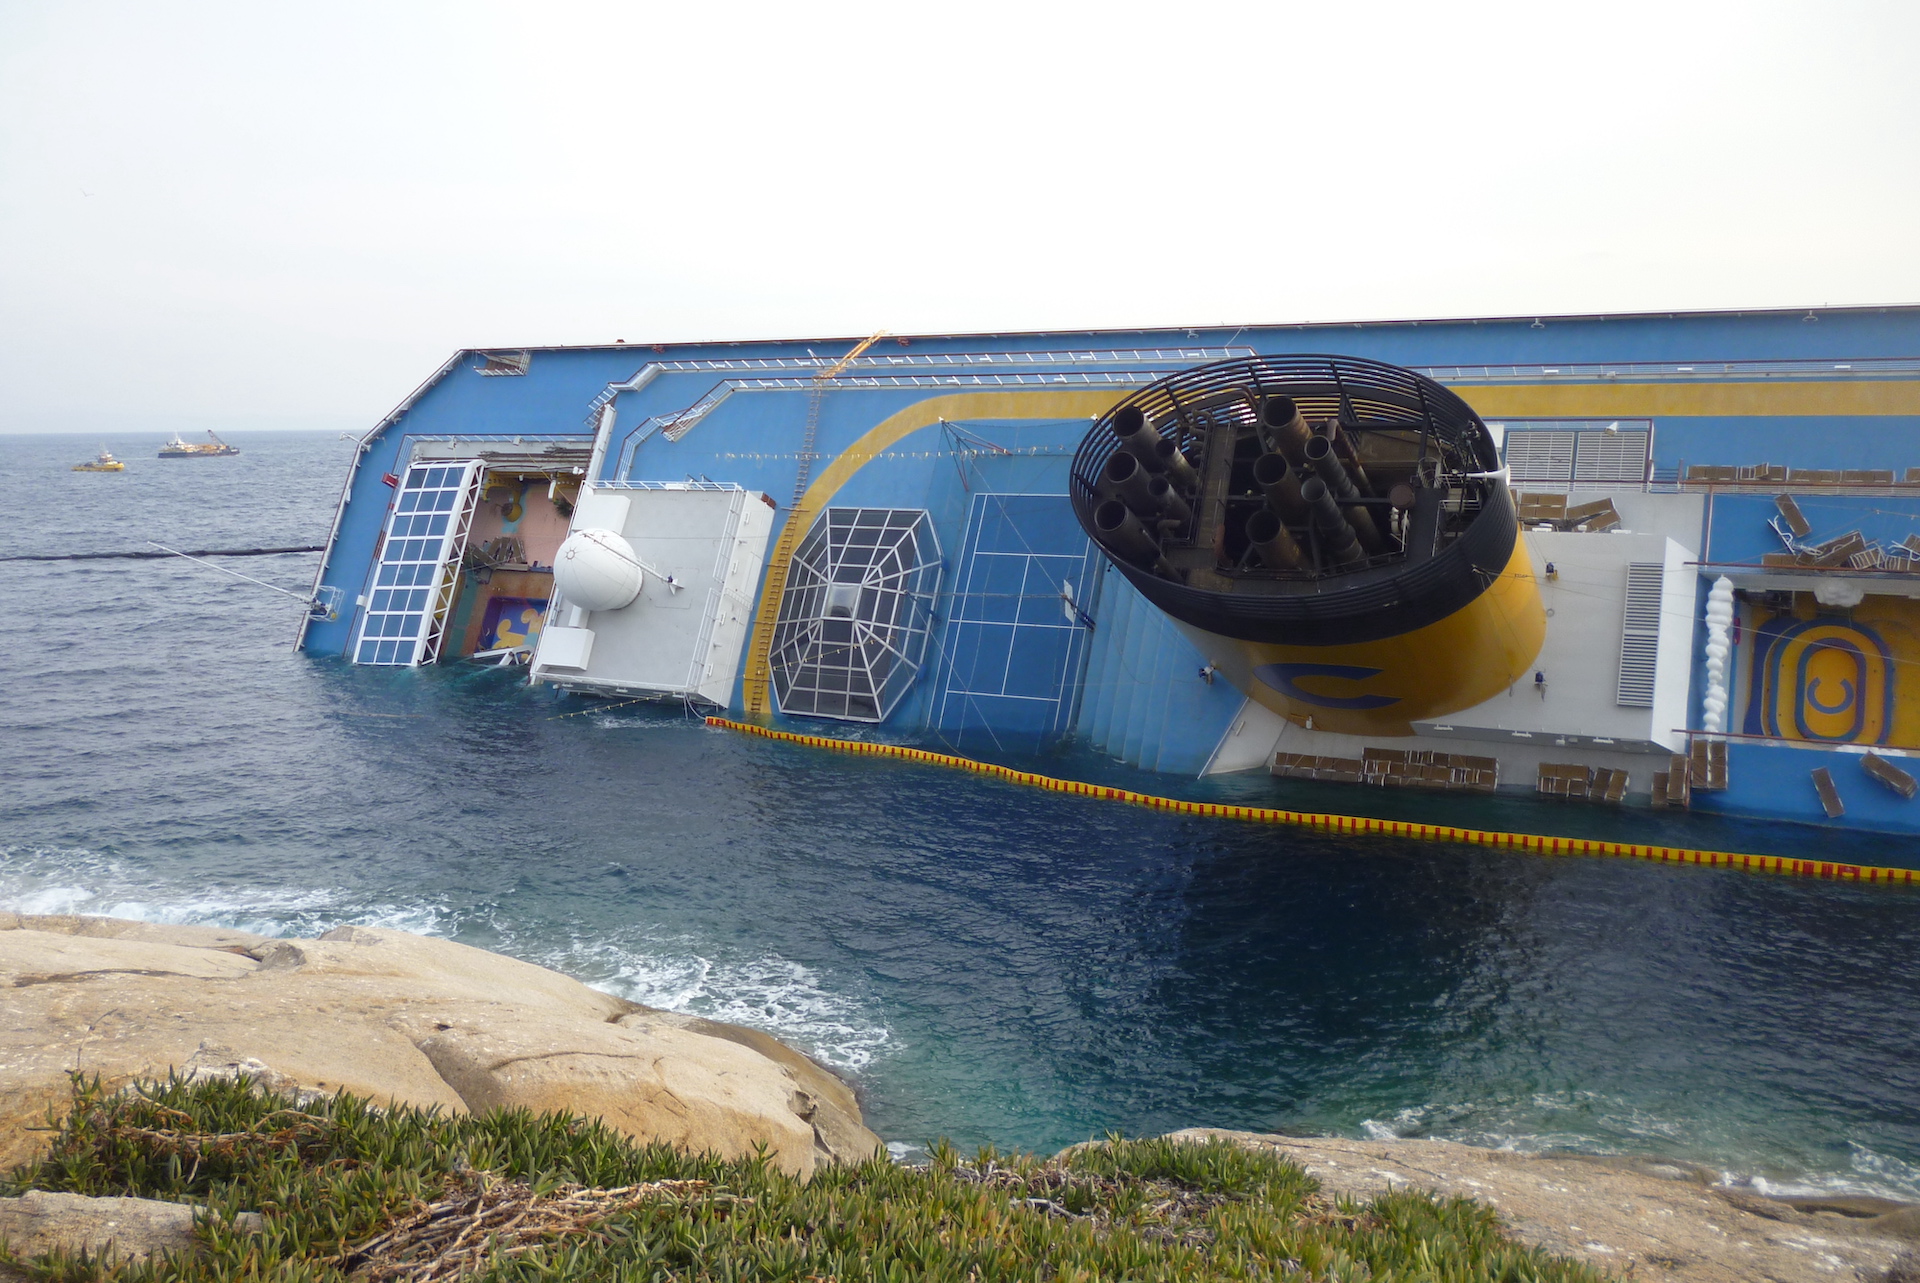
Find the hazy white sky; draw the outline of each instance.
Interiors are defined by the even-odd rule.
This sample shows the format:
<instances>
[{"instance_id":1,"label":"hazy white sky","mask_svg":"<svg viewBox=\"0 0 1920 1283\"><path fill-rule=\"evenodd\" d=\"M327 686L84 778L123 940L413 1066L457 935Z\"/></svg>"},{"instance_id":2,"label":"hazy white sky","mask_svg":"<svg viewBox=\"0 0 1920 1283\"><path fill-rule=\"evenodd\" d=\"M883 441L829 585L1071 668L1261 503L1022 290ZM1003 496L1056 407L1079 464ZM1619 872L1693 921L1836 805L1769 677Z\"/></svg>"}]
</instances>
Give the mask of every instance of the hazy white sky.
<instances>
[{"instance_id":1,"label":"hazy white sky","mask_svg":"<svg viewBox=\"0 0 1920 1283\"><path fill-rule=\"evenodd\" d=\"M460 346L1095 326L1920 301L1920 6L1908 0L1362 3L538 4L0 2L0 432L261 426L365 428Z\"/></svg>"}]
</instances>

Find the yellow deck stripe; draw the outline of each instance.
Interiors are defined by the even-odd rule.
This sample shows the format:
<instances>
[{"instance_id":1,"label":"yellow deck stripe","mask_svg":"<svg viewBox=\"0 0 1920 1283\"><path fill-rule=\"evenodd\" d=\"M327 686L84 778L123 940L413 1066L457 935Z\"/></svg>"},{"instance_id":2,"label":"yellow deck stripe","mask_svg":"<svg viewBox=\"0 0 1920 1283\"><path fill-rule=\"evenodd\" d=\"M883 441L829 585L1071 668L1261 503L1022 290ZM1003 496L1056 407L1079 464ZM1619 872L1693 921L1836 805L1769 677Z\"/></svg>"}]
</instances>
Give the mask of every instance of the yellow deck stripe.
<instances>
[{"instance_id":1,"label":"yellow deck stripe","mask_svg":"<svg viewBox=\"0 0 1920 1283\"><path fill-rule=\"evenodd\" d=\"M903 746L800 734L709 716L706 725L780 741L860 755L884 757L961 769L1051 791L1118 801L1177 813L1366 834L1501 847L1551 855L1611 856L1669 863L1687 863L1791 875L1906 885L1920 883L1920 871L1600 840L1520 834L1362 817L1173 799L1031 773L972 759Z\"/></svg>"},{"instance_id":2,"label":"yellow deck stripe","mask_svg":"<svg viewBox=\"0 0 1920 1283\"><path fill-rule=\"evenodd\" d=\"M1518 417L1856 416L1920 414L1920 380L1864 380L1662 383L1603 382L1599 383L1455 385L1451 388L1483 416Z\"/></svg>"},{"instance_id":3,"label":"yellow deck stripe","mask_svg":"<svg viewBox=\"0 0 1920 1283\"><path fill-rule=\"evenodd\" d=\"M1453 388L1482 415L1516 417L1920 415L1920 380L1861 380L1673 383L1598 382L1533 384L1457 385ZM769 559L747 649L742 700L748 715L763 716L771 711L770 664L772 634L794 551L827 504L854 473L910 434L945 419L1074 417L1103 413L1126 392L1123 388L956 393L929 397L878 422L831 462L791 511Z\"/></svg>"},{"instance_id":4,"label":"yellow deck stripe","mask_svg":"<svg viewBox=\"0 0 1920 1283\"><path fill-rule=\"evenodd\" d=\"M769 558L759 603L753 619L743 680L743 706L750 716L770 713L770 656L780 600L797 547L838 490L861 468L912 433L945 420L1097 417L1128 392L1123 387L1086 390L1041 390L946 394L923 399L877 423L832 460L793 508Z\"/></svg>"}]
</instances>

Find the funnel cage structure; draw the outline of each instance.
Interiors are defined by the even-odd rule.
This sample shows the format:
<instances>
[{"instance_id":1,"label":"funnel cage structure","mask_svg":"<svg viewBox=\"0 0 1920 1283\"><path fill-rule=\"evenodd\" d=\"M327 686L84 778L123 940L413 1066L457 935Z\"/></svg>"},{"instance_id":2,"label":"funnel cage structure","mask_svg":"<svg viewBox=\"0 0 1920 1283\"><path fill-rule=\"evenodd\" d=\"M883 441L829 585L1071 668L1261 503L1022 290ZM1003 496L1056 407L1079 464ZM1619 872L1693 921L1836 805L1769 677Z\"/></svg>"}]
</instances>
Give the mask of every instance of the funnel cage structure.
<instances>
[{"instance_id":1,"label":"funnel cage structure","mask_svg":"<svg viewBox=\"0 0 1920 1283\"><path fill-rule=\"evenodd\" d=\"M782 595L772 641L771 674L774 696L782 713L863 722L883 722L913 684L921 668L933 620L932 605L943 563L929 513L918 509L828 508L796 550Z\"/></svg>"},{"instance_id":2,"label":"funnel cage structure","mask_svg":"<svg viewBox=\"0 0 1920 1283\"><path fill-rule=\"evenodd\" d=\"M1480 418L1456 393L1413 371L1360 357L1276 354L1217 362L1169 376L1135 392L1095 422L1073 458L1069 495L1082 527L1141 593L1174 618L1216 634L1250 641L1321 645L1371 640L1401 634L1444 618L1474 599L1505 569L1517 540L1516 514L1502 476L1497 444Z\"/></svg>"}]
</instances>

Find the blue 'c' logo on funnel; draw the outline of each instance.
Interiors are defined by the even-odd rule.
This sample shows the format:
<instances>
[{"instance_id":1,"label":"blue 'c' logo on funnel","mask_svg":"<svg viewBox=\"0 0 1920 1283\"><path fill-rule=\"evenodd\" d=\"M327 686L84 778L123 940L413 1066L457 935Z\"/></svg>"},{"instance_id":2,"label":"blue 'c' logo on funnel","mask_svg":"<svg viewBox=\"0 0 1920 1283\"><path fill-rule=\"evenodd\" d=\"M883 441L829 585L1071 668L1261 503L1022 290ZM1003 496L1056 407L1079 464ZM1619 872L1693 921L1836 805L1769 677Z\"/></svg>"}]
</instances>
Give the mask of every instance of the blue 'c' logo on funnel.
<instances>
[{"instance_id":1,"label":"blue 'c' logo on funnel","mask_svg":"<svg viewBox=\"0 0 1920 1283\"><path fill-rule=\"evenodd\" d=\"M1346 697L1323 695L1303 690L1296 684L1298 678L1324 677L1350 681L1363 681L1379 674L1382 669L1343 665L1308 663L1274 663L1257 667L1253 672L1257 678L1290 698L1313 706L1345 710L1365 710L1379 708L1400 702L1399 697L1376 695L1361 695Z\"/></svg>"}]
</instances>

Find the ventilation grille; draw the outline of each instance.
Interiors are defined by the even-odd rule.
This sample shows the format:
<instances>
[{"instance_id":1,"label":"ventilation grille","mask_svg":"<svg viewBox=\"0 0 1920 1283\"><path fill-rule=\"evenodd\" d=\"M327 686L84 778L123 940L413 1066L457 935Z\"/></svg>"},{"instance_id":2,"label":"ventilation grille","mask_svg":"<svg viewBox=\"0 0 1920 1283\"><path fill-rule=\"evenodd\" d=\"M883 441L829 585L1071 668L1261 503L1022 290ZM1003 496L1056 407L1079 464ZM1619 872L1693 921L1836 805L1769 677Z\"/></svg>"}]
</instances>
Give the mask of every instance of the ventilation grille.
<instances>
[{"instance_id":1,"label":"ventilation grille","mask_svg":"<svg viewBox=\"0 0 1920 1283\"><path fill-rule=\"evenodd\" d=\"M1505 452L1512 482L1565 482L1573 478L1576 433L1569 431L1525 431L1510 432L1506 439Z\"/></svg>"},{"instance_id":2,"label":"ventilation grille","mask_svg":"<svg viewBox=\"0 0 1920 1283\"><path fill-rule=\"evenodd\" d=\"M1622 430L1613 433L1601 432L1580 432L1573 476L1576 482L1625 482L1638 484L1645 480L1650 439L1650 432Z\"/></svg>"},{"instance_id":3,"label":"ventilation grille","mask_svg":"<svg viewBox=\"0 0 1920 1283\"><path fill-rule=\"evenodd\" d=\"M1616 704L1625 707L1650 709L1653 705L1658 653L1658 636L1661 617L1664 569L1662 563L1633 563L1628 566L1628 579L1623 620Z\"/></svg>"},{"instance_id":4,"label":"ventilation grille","mask_svg":"<svg viewBox=\"0 0 1920 1283\"><path fill-rule=\"evenodd\" d=\"M1643 483L1647 477L1652 439L1651 424L1646 420L1615 421L1611 424L1587 421L1546 420L1530 424L1508 422L1504 446L1504 461L1514 482L1549 483Z\"/></svg>"}]
</instances>

